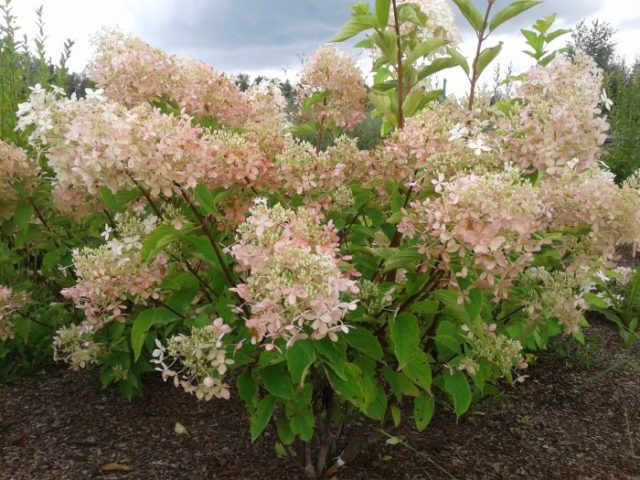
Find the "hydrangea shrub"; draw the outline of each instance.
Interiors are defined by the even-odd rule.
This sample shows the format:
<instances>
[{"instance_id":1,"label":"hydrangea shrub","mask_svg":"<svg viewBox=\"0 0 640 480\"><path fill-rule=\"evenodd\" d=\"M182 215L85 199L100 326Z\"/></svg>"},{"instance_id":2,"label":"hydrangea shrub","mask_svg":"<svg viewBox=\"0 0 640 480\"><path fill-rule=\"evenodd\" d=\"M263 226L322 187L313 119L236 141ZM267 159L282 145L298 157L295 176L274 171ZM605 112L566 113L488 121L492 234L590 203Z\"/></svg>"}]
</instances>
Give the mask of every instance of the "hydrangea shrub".
<instances>
[{"instance_id":1,"label":"hydrangea shrub","mask_svg":"<svg viewBox=\"0 0 640 480\"><path fill-rule=\"evenodd\" d=\"M54 339L55 357L76 369L98 365L104 386L115 382L128 397L140 391L140 374L156 369L169 382L202 400L230 399L234 387L247 409L252 440L271 425L277 431L279 446L310 479L337 472L380 436L367 431L391 430L410 418L421 431L427 427L436 408L442 405L461 416L479 399L496 391L498 381L523 382L533 351L546 348L550 338L564 333L580 340L599 269L616 267L619 246L636 244L640 238L640 190L634 181L618 187L598 162L607 127L601 96L601 74L588 58L553 56L514 79L513 95L494 103L475 86L481 73L499 53L500 44L482 48L491 33L506 21L540 2L521 0L493 13L494 0L489 0L484 15L468 0L454 1L478 36L478 53L470 63L456 49L460 39L448 3L381 0L373 8L360 2L335 42L366 33L359 46L371 50L374 82L369 89L354 60L333 46L323 47L300 73L297 110L288 119L280 92L272 84L240 92L229 78L198 62L182 60L120 33L104 32L96 39L97 53L89 71L98 88L84 98L67 98L58 91L34 88L30 100L19 107L19 123L50 173L51 204L79 222L91 216L103 219L102 232L72 251L73 283L60 292L83 316L81 323L60 327ZM368 100L382 121L383 141L374 149L362 151L348 134L364 116ZM431 76L447 68L461 68L468 73L472 90L465 100L443 99ZM0 164L6 181L25 180L37 171L28 167L29 156L8 146ZM1 328L16 309L12 290L2 290ZM355 416L364 426L347 439L342 433ZM291 131L315 135L315 145L290 136ZM327 131L337 140L323 149Z\"/></svg>"}]
</instances>

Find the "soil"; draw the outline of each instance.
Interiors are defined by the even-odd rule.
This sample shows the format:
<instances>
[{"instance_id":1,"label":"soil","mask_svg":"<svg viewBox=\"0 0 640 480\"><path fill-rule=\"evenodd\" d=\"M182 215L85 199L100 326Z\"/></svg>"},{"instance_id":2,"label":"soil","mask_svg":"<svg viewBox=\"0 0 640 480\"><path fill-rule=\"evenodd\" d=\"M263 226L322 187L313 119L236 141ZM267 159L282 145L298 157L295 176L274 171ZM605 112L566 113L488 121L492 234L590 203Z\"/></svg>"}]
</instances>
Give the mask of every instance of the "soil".
<instances>
[{"instance_id":1,"label":"soil","mask_svg":"<svg viewBox=\"0 0 640 480\"><path fill-rule=\"evenodd\" d=\"M404 443L393 445L382 442L354 463L340 470L340 479L630 479L640 475L640 345L623 352L616 328L595 319L588 331L587 347L577 347L575 343L564 342L568 354L544 353L530 368L528 381L516 387L505 387L504 394L478 404L472 412L457 423L454 415L440 408L428 429L420 434L409 426L395 433ZM252 445L248 437L248 421L239 398L201 403L152 375L146 380L144 396L127 403L114 389L100 390L95 373L57 370L42 378L31 378L14 385L0 387L0 480L168 479L187 480L222 479L297 479L301 476L289 460L277 457L274 450L275 433L270 429ZM177 421L184 425L190 435L177 435L173 429Z\"/></svg>"}]
</instances>

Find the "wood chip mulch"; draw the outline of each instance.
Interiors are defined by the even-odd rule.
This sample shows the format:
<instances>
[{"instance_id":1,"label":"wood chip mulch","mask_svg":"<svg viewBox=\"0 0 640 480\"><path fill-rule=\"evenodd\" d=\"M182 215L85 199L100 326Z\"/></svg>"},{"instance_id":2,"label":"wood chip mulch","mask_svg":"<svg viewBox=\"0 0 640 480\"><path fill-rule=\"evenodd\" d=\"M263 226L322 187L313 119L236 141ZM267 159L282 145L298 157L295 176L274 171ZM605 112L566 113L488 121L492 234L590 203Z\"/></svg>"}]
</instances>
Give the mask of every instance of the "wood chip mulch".
<instances>
[{"instance_id":1,"label":"wood chip mulch","mask_svg":"<svg viewBox=\"0 0 640 480\"><path fill-rule=\"evenodd\" d=\"M409 427L395 433L407 444L389 445L383 443L340 472L340 479L435 479L620 480L640 477L640 345L623 352L616 329L596 319L588 330L588 346L577 349L568 341L569 356L545 353L531 366L527 382L475 406L471 414L457 422L454 415L441 409L423 434ZM275 434L270 428L256 443L249 442L248 421L239 398L201 403L152 375L146 380L144 397L128 402L113 389L101 390L95 373L54 370L46 377L26 379L17 384L0 386L0 480L111 480L300 479L298 471L287 459L277 458L274 449ZM189 436L174 433L176 421L187 429Z\"/></svg>"}]
</instances>

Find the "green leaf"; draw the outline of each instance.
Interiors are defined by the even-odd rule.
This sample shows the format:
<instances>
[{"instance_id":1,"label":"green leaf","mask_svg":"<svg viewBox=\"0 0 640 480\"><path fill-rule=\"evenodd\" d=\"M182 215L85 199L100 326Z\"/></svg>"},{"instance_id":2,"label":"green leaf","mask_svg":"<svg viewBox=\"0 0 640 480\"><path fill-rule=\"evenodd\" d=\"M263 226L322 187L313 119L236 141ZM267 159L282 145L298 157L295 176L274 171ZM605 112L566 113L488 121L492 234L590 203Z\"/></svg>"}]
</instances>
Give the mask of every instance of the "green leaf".
<instances>
[{"instance_id":1,"label":"green leaf","mask_svg":"<svg viewBox=\"0 0 640 480\"><path fill-rule=\"evenodd\" d=\"M376 8L375 10L379 28L385 29L388 23L389 19L390 12L391 0L376 0L375 4Z\"/></svg>"},{"instance_id":2,"label":"green leaf","mask_svg":"<svg viewBox=\"0 0 640 480\"><path fill-rule=\"evenodd\" d=\"M442 57L434 60L428 65L423 68L419 71L417 79L420 81L427 77L436 73L443 70L454 67L459 66L459 59L452 57Z\"/></svg>"},{"instance_id":3,"label":"green leaf","mask_svg":"<svg viewBox=\"0 0 640 480\"><path fill-rule=\"evenodd\" d=\"M283 442L284 445L290 445L295 439L295 434L292 432L290 422L286 414L283 414L278 418L276 426L279 439Z\"/></svg>"},{"instance_id":4,"label":"green leaf","mask_svg":"<svg viewBox=\"0 0 640 480\"><path fill-rule=\"evenodd\" d=\"M474 322L480 313L482 309L483 303L484 298L481 290L474 288L469 291L469 295L470 301L463 304L463 305L468 316L470 322Z\"/></svg>"},{"instance_id":5,"label":"green leaf","mask_svg":"<svg viewBox=\"0 0 640 480\"><path fill-rule=\"evenodd\" d=\"M404 313L397 316L390 324L390 337L394 348L394 352L399 363L399 369L403 369L411 360L414 352L418 347L420 339L420 332L416 318L412 314Z\"/></svg>"},{"instance_id":6,"label":"green leaf","mask_svg":"<svg viewBox=\"0 0 640 480\"><path fill-rule=\"evenodd\" d=\"M456 49L451 47L447 47L447 51L450 57L457 62L457 63L464 71L468 76L470 72L469 66L466 58Z\"/></svg>"},{"instance_id":7,"label":"green leaf","mask_svg":"<svg viewBox=\"0 0 640 480\"><path fill-rule=\"evenodd\" d=\"M317 104L330 97L332 93L329 91L320 91L314 93L305 99L302 104L303 109L308 109L312 106Z\"/></svg>"},{"instance_id":8,"label":"green leaf","mask_svg":"<svg viewBox=\"0 0 640 480\"><path fill-rule=\"evenodd\" d=\"M410 362L404 367L403 371L407 376L410 379L417 385L426 390L430 390L432 381L432 372L429 364L427 355L422 351L416 350L413 355Z\"/></svg>"},{"instance_id":9,"label":"green leaf","mask_svg":"<svg viewBox=\"0 0 640 480\"><path fill-rule=\"evenodd\" d=\"M277 399L273 396L269 395L260 400L254 413L250 419L250 433L252 442L255 441L264 430L268 424L275 409L277 404Z\"/></svg>"},{"instance_id":10,"label":"green leaf","mask_svg":"<svg viewBox=\"0 0 640 480\"><path fill-rule=\"evenodd\" d=\"M398 401L400 401L403 395L415 397L419 395L419 390L416 386L405 374L394 371L388 367L385 366L380 370Z\"/></svg>"},{"instance_id":11,"label":"green leaf","mask_svg":"<svg viewBox=\"0 0 640 480\"><path fill-rule=\"evenodd\" d=\"M342 42L366 30L378 27L378 20L376 16L363 14L361 15L353 15L351 20L349 20L331 40L331 42Z\"/></svg>"},{"instance_id":12,"label":"green leaf","mask_svg":"<svg viewBox=\"0 0 640 480\"><path fill-rule=\"evenodd\" d=\"M383 349L375 335L364 327L357 328L351 328L346 336L345 336L347 343L355 349L376 360L381 360L383 357Z\"/></svg>"},{"instance_id":13,"label":"green leaf","mask_svg":"<svg viewBox=\"0 0 640 480\"><path fill-rule=\"evenodd\" d=\"M27 230L31 220L34 211L33 206L28 203L24 202L18 205L13 215L13 221L19 233L25 233Z\"/></svg>"},{"instance_id":14,"label":"green leaf","mask_svg":"<svg viewBox=\"0 0 640 480\"><path fill-rule=\"evenodd\" d=\"M634 310L640 309L640 268L637 268L627 288L628 290L627 299L627 306L626 311L630 312Z\"/></svg>"},{"instance_id":15,"label":"green leaf","mask_svg":"<svg viewBox=\"0 0 640 480\"><path fill-rule=\"evenodd\" d=\"M307 123L300 124L292 125L289 129L292 135L304 137L305 136L314 136L317 132L315 125Z\"/></svg>"},{"instance_id":16,"label":"green leaf","mask_svg":"<svg viewBox=\"0 0 640 480\"><path fill-rule=\"evenodd\" d=\"M510 19L539 4L542 3L542 0L517 0L497 12L490 21L489 30L494 31L499 26Z\"/></svg>"},{"instance_id":17,"label":"green leaf","mask_svg":"<svg viewBox=\"0 0 640 480\"><path fill-rule=\"evenodd\" d=\"M251 369L247 367L242 374L238 378L236 382L236 387L240 396L244 402L248 411L252 412L255 407L258 393L258 385Z\"/></svg>"},{"instance_id":18,"label":"green leaf","mask_svg":"<svg viewBox=\"0 0 640 480\"><path fill-rule=\"evenodd\" d=\"M344 373L344 378L342 378L336 374L332 368L325 368L328 380L335 391L345 400L349 401L360 409L364 409L364 395L360 380L360 369L355 365L350 363L345 366Z\"/></svg>"},{"instance_id":19,"label":"green leaf","mask_svg":"<svg viewBox=\"0 0 640 480\"><path fill-rule=\"evenodd\" d=\"M439 334L434 337L434 342L439 353L440 354L449 357L455 354L461 354L461 347L460 343L452 336L445 334Z\"/></svg>"},{"instance_id":20,"label":"green leaf","mask_svg":"<svg viewBox=\"0 0 640 480\"><path fill-rule=\"evenodd\" d=\"M180 318L174 313L164 308L161 307L144 310L137 316L133 323L131 331L131 343L134 355L134 359L137 361L141 354L142 348L146 339L147 333L150 327L154 325L160 325L172 322Z\"/></svg>"},{"instance_id":21,"label":"green leaf","mask_svg":"<svg viewBox=\"0 0 640 480\"><path fill-rule=\"evenodd\" d=\"M259 371L259 375L267 391L276 397L287 400L291 400L293 397L293 388L290 377L283 363L281 363L265 368Z\"/></svg>"},{"instance_id":22,"label":"green leaf","mask_svg":"<svg viewBox=\"0 0 640 480\"><path fill-rule=\"evenodd\" d=\"M453 401L455 414L459 417L465 412L467 411L471 403L472 397L471 390L467 378L462 372L458 371L452 374L446 370L443 374L444 391L450 395Z\"/></svg>"},{"instance_id":23,"label":"green leaf","mask_svg":"<svg viewBox=\"0 0 640 480\"><path fill-rule=\"evenodd\" d=\"M176 292L171 295L165 300L165 304L180 313L183 314L186 310L192 303L200 290L197 288L188 288Z\"/></svg>"},{"instance_id":24,"label":"green leaf","mask_svg":"<svg viewBox=\"0 0 640 480\"><path fill-rule=\"evenodd\" d=\"M432 396L426 392L421 392L419 396L415 399L414 406L414 417L418 431L423 431L427 427L431 420L434 412L435 406L434 400Z\"/></svg>"},{"instance_id":25,"label":"green leaf","mask_svg":"<svg viewBox=\"0 0 640 480\"><path fill-rule=\"evenodd\" d=\"M197 200L200 206L208 213L214 215L218 215L218 210L216 207L216 202L210 190L205 185L199 184L195 187L194 192Z\"/></svg>"},{"instance_id":26,"label":"green leaf","mask_svg":"<svg viewBox=\"0 0 640 480\"><path fill-rule=\"evenodd\" d=\"M456 293L450 290L443 290L441 289L434 292L434 297L439 301L445 305L445 312L458 321L465 323L468 321L468 315L463 306L457 303L458 297Z\"/></svg>"},{"instance_id":27,"label":"green leaf","mask_svg":"<svg viewBox=\"0 0 640 480\"><path fill-rule=\"evenodd\" d=\"M400 425L401 421L401 411L397 406L393 405L390 408L391 413L393 422L394 422L394 426L397 427Z\"/></svg>"},{"instance_id":28,"label":"green leaf","mask_svg":"<svg viewBox=\"0 0 640 480\"><path fill-rule=\"evenodd\" d=\"M405 98L403 102L402 109L403 113L406 118L410 117L418 110L422 100L424 94L424 90L418 87L411 90Z\"/></svg>"},{"instance_id":29,"label":"green leaf","mask_svg":"<svg viewBox=\"0 0 640 480\"><path fill-rule=\"evenodd\" d=\"M417 248L413 247L408 248L404 248L393 253L390 257L386 259L384 267L385 272L396 270L400 268L404 268L408 270L415 270L416 265L424 259L424 255L418 252Z\"/></svg>"},{"instance_id":30,"label":"green leaf","mask_svg":"<svg viewBox=\"0 0 640 480\"><path fill-rule=\"evenodd\" d=\"M452 0L456 5L472 27L473 27L476 32L481 32L483 29L483 24L484 22L482 13L474 6L471 0Z\"/></svg>"},{"instance_id":31,"label":"green leaf","mask_svg":"<svg viewBox=\"0 0 640 480\"><path fill-rule=\"evenodd\" d=\"M425 300L423 301L416 302L411 305L410 310L415 313L423 315L434 315L438 312L439 308L439 302L432 300Z\"/></svg>"},{"instance_id":32,"label":"green leaf","mask_svg":"<svg viewBox=\"0 0 640 480\"><path fill-rule=\"evenodd\" d=\"M326 364L330 366L333 371L339 376L344 379L347 377L345 372L347 360L346 353L346 345L345 341L333 342L327 336L321 340L314 342L316 350L320 355Z\"/></svg>"},{"instance_id":33,"label":"green leaf","mask_svg":"<svg viewBox=\"0 0 640 480\"><path fill-rule=\"evenodd\" d=\"M286 356L288 369L292 380L295 385L303 386L305 378L311 366L315 360L315 354L314 347L310 340L299 340L286 350Z\"/></svg>"},{"instance_id":34,"label":"green leaf","mask_svg":"<svg viewBox=\"0 0 640 480\"><path fill-rule=\"evenodd\" d=\"M409 64L413 64L417 60L428 55L438 48L440 48L449 43L449 41L443 38L434 37L426 40L417 45L408 55L406 60Z\"/></svg>"},{"instance_id":35,"label":"green leaf","mask_svg":"<svg viewBox=\"0 0 640 480\"><path fill-rule=\"evenodd\" d=\"M313 435L315 419L312 406L313 396L313 389L310 384L306 384L302 390L297 392L293 400L286 403L285 413L289 420L292 433L299 436L304 441L310 441Z\"/></svg>"},{"instance_id":36,"label":"green leaf","mask_svg":"<svg viewBox=\"0 0 640 480\"><path fill-rule=\"evenodd\" d=\"M545 40L548 44L554 40L559 37L569 33L572 31L569 29L559 29L550 33L545 36Z\"/></svg>"},{"instance_id":37,"label":"green leaf","mask_svg":"<svg viewBox=\"0 0 640 480\"><path fill-rule=\"evenodd\" d=\"M110 189L106 187L100 187L99 191L101 196L102 200L109 209L113 211L119 211L119 206L116 197Z\"/></svg>"},{"instance_id":38,"label":"green leaf","mask_svg":"<svg viewBox=\"0 0 640 480\"><path fill-rule=\"evenodd\" d=\"M384 115L388 116L388 115L392 114L391 109L391 100L388 95L379 93L372 90L369 94L368 97L371 102L378 111Z\"/></svg>"},{"instance_id":39,"label":"green leaf","mask_svg":"<svg viewBox=\"0 0 640 480\"><path fill-rule=\"evenodd\" d=\"M161 224L152 231L144 240L141 250L141 256L143 260L147 261L151 260L166 246L176 239L177 231L172 225Z\"/></svg>"},{"instance_id":40,"label":"green leaf","mask_svg":"<svg viewBox=\"0 0 640 480\"><path fill-rule=\"evenodd\" d=\"M501 42L497 45L484 49L480 54L477 62L475 66L475 72L476 76L480 76L480 75L486 68L498 55L501 51L503 42Z\"/></svg>"}]
</instances>

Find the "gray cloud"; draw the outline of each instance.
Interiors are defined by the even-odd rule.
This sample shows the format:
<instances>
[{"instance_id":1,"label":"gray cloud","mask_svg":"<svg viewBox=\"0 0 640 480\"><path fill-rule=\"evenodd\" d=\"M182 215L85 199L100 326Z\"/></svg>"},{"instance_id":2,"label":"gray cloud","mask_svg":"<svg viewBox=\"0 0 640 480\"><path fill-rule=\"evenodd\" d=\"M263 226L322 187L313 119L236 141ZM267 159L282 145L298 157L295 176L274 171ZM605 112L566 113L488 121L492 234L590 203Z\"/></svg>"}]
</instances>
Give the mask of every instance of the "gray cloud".
<instances>
[{"instance_id":1,"label":"gray cloud","mask_svg":"<svg viewBox=\"0 0 640 480\"><path fill-rule=\"evenodd\" d=\"M213 64L219 69L230 70L279 68L299 64L298 55L307 55L329 40L349 17L351 0L208 0L199 0L186 3L172 0L166 0L164 14L140 23L140 33L146 41L173 51L187 52ZM136 12L139 18L143 12Z\"/></svg>"},{"instance_id":2,"label":"gray cloud","mask_svg":"<svg viewBox=\"0 0 640 480\"><path fill-rule=\"evenodd\" d=\"M134 11L141 36L147 41L168 50L196 57L212 64L221 70L232 71L274 69L299 65L298 55L308 55L332 37L349 17L351 0L163 0L152 16L141 10ZM564 0L560 2L547 2L532 9L521 16L511 26L507 24L501 31L502 34L515 34L521 28L531 25L536 19L549 14L555 9L565 25L572 24L598 9L601 0ZM458 23L465 34L469 33L464 20L457 11ZM498 0L495 11L508 4L510 0ZM481 9L486 5L485 0L473 0Z\"/></svg>"}]
</instances>

